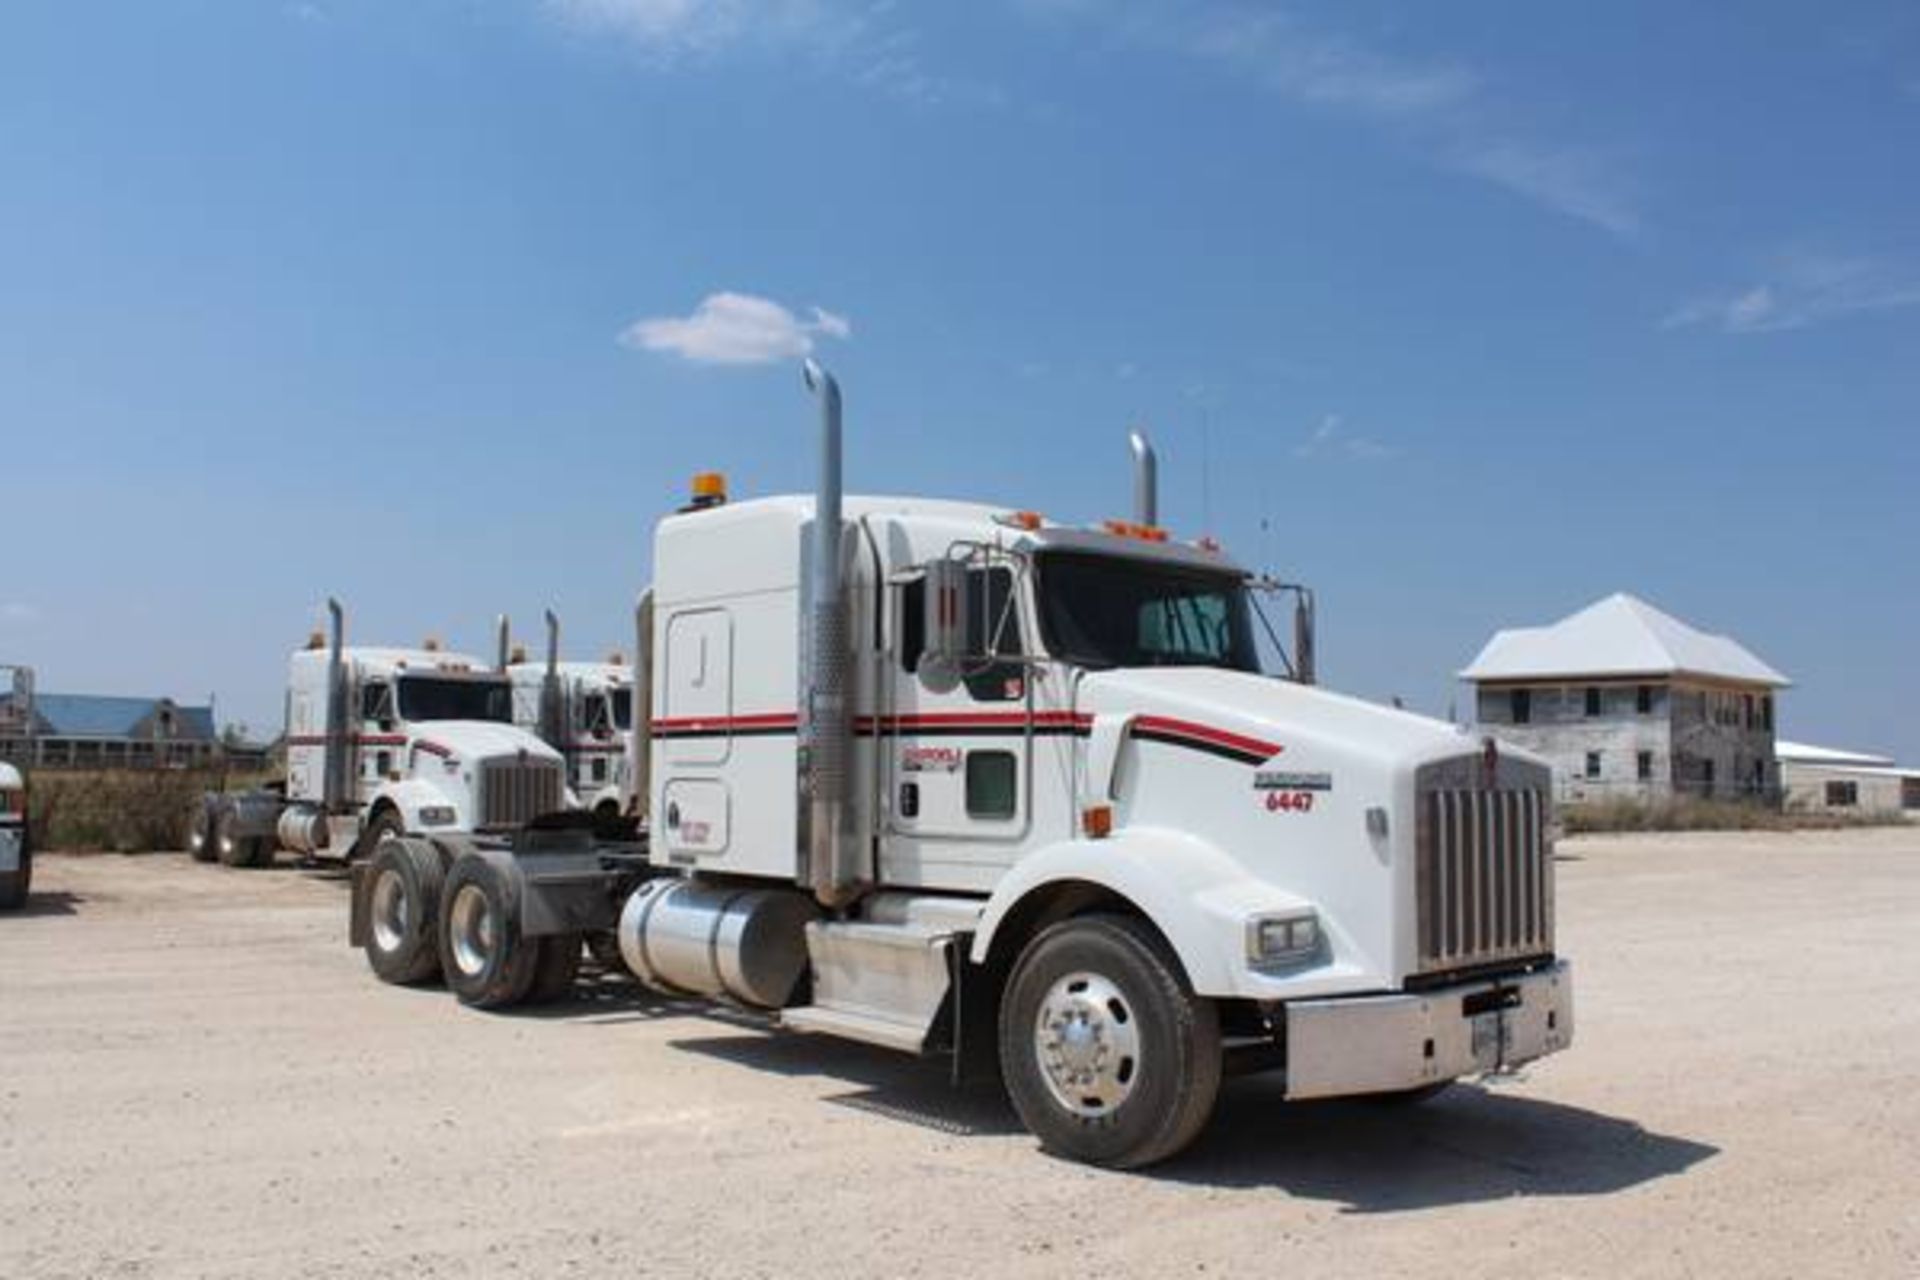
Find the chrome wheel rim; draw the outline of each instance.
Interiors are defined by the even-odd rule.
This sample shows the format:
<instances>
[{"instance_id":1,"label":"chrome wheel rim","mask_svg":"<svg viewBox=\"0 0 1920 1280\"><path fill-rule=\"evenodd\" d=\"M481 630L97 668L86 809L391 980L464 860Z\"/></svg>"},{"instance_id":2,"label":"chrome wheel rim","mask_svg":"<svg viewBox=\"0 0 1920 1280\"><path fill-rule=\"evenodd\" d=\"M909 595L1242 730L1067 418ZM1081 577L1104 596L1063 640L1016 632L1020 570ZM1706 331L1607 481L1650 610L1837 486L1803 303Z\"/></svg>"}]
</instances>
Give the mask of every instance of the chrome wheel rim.
<instances>
[{"instance_id":1,"label":"chrome wheel rim","mask_svg":"<svg viewBox=\"0 0 1920 1280\"><path fill-rule=\"evenodd\" d=\"M404 880L395 870L389 868L382 871L374 883L371 904L372 930L376 945L381 951L390 953L399 950L407 938L410 904Z\"/></svg>"},{"instance_id":2,"label":"chrome wheel rim","mask_svg":"<svg viewBox=\"0 0 1920 1280\"><path fill-rule=\"evenodd\" d=\"M493 911L485 893L475 885L461 886L454 899L450 913L450 938L454 961L464 975L476 976L484 971L493 955L496 944L496 927Z\"/></svg>"},{"instance_id":3,"label":"chrome wheel rim","mask_svg":"<svg viewBox=\"0 0 1920 1280\"><path fill-rule=\"evenodd\" d=\"M1034 1047L1041 1074L1057 1104L1081 1117L1104 1117L1121 1107L1138 1084L1141 1064L1137 1019L1119 986L1095 972L1069 973L1052 984L1040 1005L1034 1024Z\"/></svg>"}]
</instances>

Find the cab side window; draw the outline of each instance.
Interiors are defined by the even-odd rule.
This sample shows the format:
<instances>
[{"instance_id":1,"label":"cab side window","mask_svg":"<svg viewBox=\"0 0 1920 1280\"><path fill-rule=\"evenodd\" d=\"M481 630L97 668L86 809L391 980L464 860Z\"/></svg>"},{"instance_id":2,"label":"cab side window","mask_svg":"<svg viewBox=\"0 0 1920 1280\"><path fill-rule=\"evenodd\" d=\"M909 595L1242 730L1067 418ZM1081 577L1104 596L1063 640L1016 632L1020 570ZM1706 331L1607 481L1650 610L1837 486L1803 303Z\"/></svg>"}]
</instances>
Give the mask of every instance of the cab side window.
<instances>
[{"instance_id":1,"label":"cab side window","mask_svg":"<svg viewBox=\"0 0 1920 1280\"><path fill-rule=\"evenodd\" d=\"M990 653L1020 655L1026 652L1021 628L1012 572L1003 566L968 570L969 605L967 651L982 658L970 667L963 684L974 701L1018 701L1024 697L1025 666L1018 662L988 662L983 655ZM899 652L902 671L915 673L925 647L924 621L925 585L923 579L908 583L900 592Z\"/></svg>"}]
</instances>

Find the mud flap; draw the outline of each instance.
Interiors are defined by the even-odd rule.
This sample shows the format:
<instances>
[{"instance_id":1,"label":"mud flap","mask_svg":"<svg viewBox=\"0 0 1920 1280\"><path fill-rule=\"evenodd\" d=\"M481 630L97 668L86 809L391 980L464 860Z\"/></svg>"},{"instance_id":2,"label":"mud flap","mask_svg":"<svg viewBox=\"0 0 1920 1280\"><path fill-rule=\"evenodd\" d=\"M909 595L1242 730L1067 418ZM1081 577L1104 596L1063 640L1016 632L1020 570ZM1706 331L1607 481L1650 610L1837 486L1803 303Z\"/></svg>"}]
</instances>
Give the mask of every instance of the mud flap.
<instances>
[{"instance_id":1,"label":"mud flap","mask_svg":"<svg viewBox=\"0 0 1920 1280\"><path fill-rule=\"evenodd\" d=\"M365 947L369 930L365 883L368 866L364 861L358 861L349 866L350 892L349 933L348 946L358 949Z\"/></svg>"}]
</instances>

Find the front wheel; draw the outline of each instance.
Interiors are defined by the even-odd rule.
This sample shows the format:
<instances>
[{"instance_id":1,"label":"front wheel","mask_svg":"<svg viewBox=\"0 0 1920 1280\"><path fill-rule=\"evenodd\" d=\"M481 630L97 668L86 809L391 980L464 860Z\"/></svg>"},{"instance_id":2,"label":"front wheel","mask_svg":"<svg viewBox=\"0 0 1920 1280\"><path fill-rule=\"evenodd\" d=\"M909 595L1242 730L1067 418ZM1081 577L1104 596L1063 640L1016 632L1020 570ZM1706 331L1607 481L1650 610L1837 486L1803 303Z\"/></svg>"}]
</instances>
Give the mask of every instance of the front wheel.
<instances>
[{"instance_id":1,"label":"front wheel","mask_svg":"<svg viewBox=\"0 0 1920 1280\"><path fill-rule=\"evenodd\" d=\"M1029 943L1014 967L1001 1002L999 1032L1002 1074L1016 1111L1047 1150L1072 1159L1113 1168L1139 1168L1172 1156L1193 1140L1211 1115L1221 1079L1222 1055L1217 1012L1212 1002L1194 995L1164 941L1145 923L1129 916L1095 915L1069 919L1045 929Z\"/></svg>"}]
</instances>

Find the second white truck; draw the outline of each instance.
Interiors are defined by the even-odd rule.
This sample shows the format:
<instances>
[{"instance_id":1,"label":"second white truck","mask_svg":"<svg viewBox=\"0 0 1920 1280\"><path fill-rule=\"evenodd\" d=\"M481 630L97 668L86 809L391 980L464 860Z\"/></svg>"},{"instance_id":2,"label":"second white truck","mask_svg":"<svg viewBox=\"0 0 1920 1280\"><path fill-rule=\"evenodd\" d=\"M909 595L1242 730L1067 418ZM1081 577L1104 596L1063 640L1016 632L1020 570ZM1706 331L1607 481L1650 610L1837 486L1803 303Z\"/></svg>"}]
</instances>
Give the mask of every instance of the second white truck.
<instances>
[{"instance_id":1,"label":"second white truck","mask_svg":"<svg viewBox=\"0 0 1920 1280\"><path fill-rule=\"evenodd\" d=\"M511 645L507 619L499 621L500 665L512 681L515 723L542 738L566 759L568 781L580 808L593 815L603 826L622 817L631 796L632 666L616 654L604 662L565 661L560 658L560 627L554 612L546 614L547 650L544 662L529 661L524 651Z\"/></svg>"}]
</instances>

